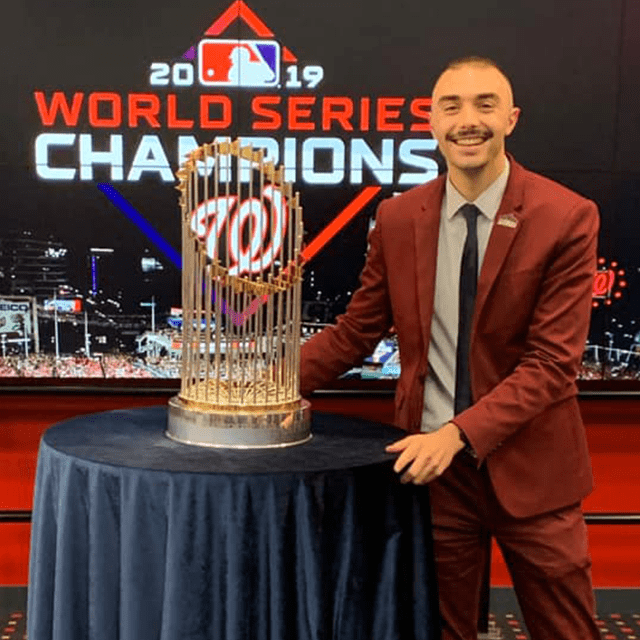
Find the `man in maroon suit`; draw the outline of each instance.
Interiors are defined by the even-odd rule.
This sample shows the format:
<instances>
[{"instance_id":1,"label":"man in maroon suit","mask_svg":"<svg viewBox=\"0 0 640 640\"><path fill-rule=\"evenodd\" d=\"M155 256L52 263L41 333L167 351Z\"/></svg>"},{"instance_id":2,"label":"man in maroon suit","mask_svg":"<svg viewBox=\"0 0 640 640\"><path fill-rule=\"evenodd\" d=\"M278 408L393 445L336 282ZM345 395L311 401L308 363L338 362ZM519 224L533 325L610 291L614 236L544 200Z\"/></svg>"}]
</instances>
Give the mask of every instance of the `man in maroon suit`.
<instances>
[{"instance_id":1,"label":"man in maroon suit","mask_svg":"<svg viewBox=\"0 0 640 640\"><path fill-rule=\"evenodd\" d=\"M581 501L592 490L592 474L584 427L576 398L576 382L590 320L599 218L596 204L552 181L525 169L505 150L505 139L513 130L519 117L508 78L491 60L467 57L449 64L433 88L431 124L449 173L381 203L369 238L370 246L359 289L354 294L345 314L303 346L301 354L301 393L306 395L363 361L393 324L397 329L402 367L395 398L396 424L411 434L387 448L400 454L394 466L403 481L429 485L444 639L470 640L477 638L478 613L488 536L495 536L508 565L525 621L534 640L580 640L600 638L595 622L590 558Z\"/></svg>"}]
</instances>

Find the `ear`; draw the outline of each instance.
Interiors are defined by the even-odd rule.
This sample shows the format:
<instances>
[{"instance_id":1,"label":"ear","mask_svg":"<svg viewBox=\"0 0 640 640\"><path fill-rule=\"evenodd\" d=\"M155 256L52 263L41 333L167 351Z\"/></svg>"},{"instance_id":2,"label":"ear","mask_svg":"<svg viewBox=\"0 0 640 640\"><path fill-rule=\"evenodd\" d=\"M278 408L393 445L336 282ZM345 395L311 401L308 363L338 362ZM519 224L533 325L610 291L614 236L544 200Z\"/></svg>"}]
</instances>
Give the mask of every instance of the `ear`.
<instances>
[{"instance_id":1,"label":"ear","mask_svg":"<svg viewBox=\"0 0 640 640\"><path fill-rule=\"evenodd\" d=\"M518 121L521 111L520 107L513 107L509 116L509 123L506 134L507 136L511 134L515 127Z\"/></svg>"}]
</instances>

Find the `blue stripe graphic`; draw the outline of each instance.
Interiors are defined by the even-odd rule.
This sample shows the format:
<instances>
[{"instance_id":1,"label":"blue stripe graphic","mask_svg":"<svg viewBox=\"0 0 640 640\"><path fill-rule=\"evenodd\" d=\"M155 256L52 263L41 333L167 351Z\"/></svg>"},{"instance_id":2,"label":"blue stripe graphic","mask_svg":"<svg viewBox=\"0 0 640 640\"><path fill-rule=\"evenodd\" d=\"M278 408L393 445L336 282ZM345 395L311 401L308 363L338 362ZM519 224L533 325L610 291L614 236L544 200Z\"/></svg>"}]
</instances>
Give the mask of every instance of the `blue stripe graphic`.
<instances>
[{"instance_id":1,"label":"blue stripe graphic","mask_svg":"<svg viewBox=\"0 0 640 640\"><path fill-rule=\"evenodd\" d=\"M159 249L180 269L182 268L182 257L143 216L111 185L107 183L98 183L97 186L121 212L125 214L134 224L140 228L143 232L155 245Z\"/></svg>"},{"instance_id":2,"label":"blue stripe graphic","mask_svg":"<svg viewBox=\"0 0 640 640\"><path fill-rule=\"evenodd\" d=\"M117 208L127 216L179 269L182 269L182 261L181 256L153 227L113 186L107 183L98 183L97 186ZM229 315L237 326L243 323L246 319L245 315L234 311L228 307L225 300L221 300L222 313ZM212 303L216 301L215 291L212 291Z\"/></svg>"}]
</instances>

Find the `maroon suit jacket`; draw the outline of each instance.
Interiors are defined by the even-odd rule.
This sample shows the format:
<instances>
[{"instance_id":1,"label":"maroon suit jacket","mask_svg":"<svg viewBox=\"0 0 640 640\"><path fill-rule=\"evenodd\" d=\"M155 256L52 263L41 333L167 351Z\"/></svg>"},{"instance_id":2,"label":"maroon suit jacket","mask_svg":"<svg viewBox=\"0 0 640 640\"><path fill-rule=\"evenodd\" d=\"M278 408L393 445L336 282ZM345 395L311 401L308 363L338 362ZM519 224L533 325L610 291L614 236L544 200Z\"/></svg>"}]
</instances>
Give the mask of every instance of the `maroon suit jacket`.
<instances>
[{"instance_id":1,"label":"maroon suit jacket","mask_svg":"<svg viewBox=\"0 0 640 640\"><path fill-rule=\"evenodd\" d=\"M527 517L579 502L592 491L593 481L585 431L577 401L577 377L589 327L599 225L597 205L561 185L525 169L507 154L512 165L506 189L495 219L479 277L470 344L470 369L473 405L452 420L465 432L478 457L478 466L485 463L500 504L515 517ZM359 290L354 293L345 314L338 317L336 325L327 328L304 344L301 351L301 394L307 395L363 361L393 324L397 330L402 368L395 396L395 424L408 432L419 433L432 317L440 214L446 175L380 203ZM504 215L517 222L515 226L499 224Z\"/></svg>"}]
</instances>

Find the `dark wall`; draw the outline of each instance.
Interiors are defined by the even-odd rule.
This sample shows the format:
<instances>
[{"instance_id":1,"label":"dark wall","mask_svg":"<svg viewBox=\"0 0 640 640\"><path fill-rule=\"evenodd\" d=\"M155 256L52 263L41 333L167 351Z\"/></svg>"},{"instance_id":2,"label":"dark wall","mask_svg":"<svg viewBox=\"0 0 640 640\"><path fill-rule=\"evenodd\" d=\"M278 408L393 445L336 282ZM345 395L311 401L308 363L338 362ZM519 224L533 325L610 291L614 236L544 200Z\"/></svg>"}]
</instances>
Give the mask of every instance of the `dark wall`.
<instances>
[{"instance_id":1,"label":"dark wall","mask_svg":"<svg viewBox=\"0 0 640 640\"><path fill-rule=\"evenodd\" d=\"M273 137L284 160L284 138L295 139L295 186L301 192L309 241L368 184L382 187L379 193L343 231L308 265L315 282L305 282L305 298L330 302L332 316L344 309L363 263L369 222L380 199L411 186L400 182L403 174L414 174L414 181L424 181L428 158L442 163L434 150L417 150L409 160L399 152L403 143L430 139L425 101L439 72L450 59L471 53L494 58L510 76L522 116L507 146L521 164L564 184L598 203L602 217L600 251L604 268L616 261L628 285L611 305L594 309L590 343L628 350L640 326L640 237L637 213L640 207L640 91L640 0L541 0L440 3L360 3L332 0L317 2L249 0L247 5L232 5L248 19L235 20L217 37L254 39L256 29L292 52L298 61L281 63L280 87L244 88L217 86L150 86L150 64L187 64L182 56L233 3L194 0L187 5L147 0L115 0L107 5L68 0L52 4L30 0L5 6L0 36L5 63L0 68L0 117L3 123L0 148L0 224L3 231L28 232L42 239L51 238L68 248L68 280L80 291L88 291L88 252L91 247L113 247L116 259L100 275L103 288L119 298L129 314L139 311L139 302L155 295L162 311L180 303L179 271L169 258L95 187L98 182L111 182L175 249L179 249L179 220L174 182L162 180L163 159L133 180L128 178L144 135L158 138L172 172L177 168L178 135L193 135L201 144L217 135ZM94 151L109 149L111 135L122 136L122 180L104 166L94 165L92 178L82 178L79 134L86 134ZM310 137L343 141L346 167L342 173L329 152L317 151L310 175L337 173L331 184L311 184L301 148ZM44 133L75 134L74 142L51 148L47 160L52 166L75 169L73 180L53 180L36 167L36 139ZM226 96L232 105L228 127L200 126L200 96ZM386 143L393 158L376 172L364 166L361 177L353 175L352 139L360 139L380 158ZM128 99L139 93L154 95L160 105L158 128L141 117L137 126L129 126ZM352 132L336 121L325 131L322 126L322 99L343 98L353 104ZM74 95L83 94L77 124L67 125L60 114L44 123L56 91L71 105ZM122 125L105 126L112 112L104 101L91 119L86 105L95 92L115 94L123 104ZM286 106L291 98L309 98L308 113L288 122ZM141 256L155 256L164 268L160 273L144 277L137 265ZM194 120L194 127L169 126L168 95L176 96L175 119ZM254 101L257 96L281 100L269 116L259 115ZM305 67L322 67L323 79L315 88L303 76ZM395 98L387 108L387 118L378 119L381 98ZM362 126L362 99L369 99L369 125ZM7 268L0 272L0 294L8 293ZM216 106L206 114L211 121L223 117ZM295 86L292 65L303 86ZM34 93L42 93L40 110ZM612 354L602 351L602 363Z\"/></svg>"}]
</instances>

